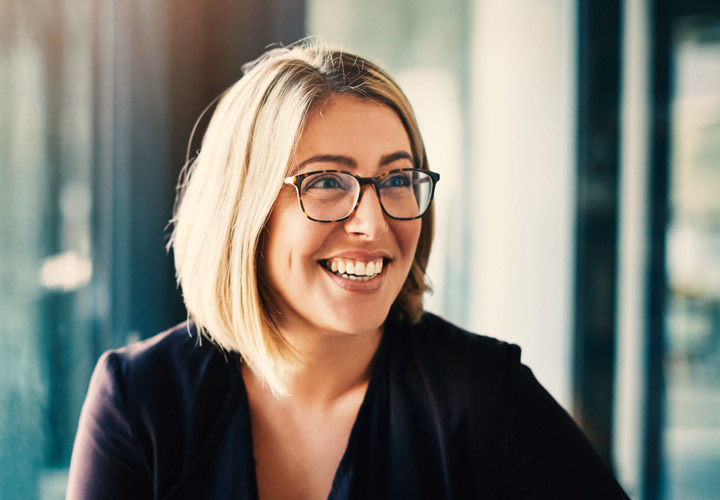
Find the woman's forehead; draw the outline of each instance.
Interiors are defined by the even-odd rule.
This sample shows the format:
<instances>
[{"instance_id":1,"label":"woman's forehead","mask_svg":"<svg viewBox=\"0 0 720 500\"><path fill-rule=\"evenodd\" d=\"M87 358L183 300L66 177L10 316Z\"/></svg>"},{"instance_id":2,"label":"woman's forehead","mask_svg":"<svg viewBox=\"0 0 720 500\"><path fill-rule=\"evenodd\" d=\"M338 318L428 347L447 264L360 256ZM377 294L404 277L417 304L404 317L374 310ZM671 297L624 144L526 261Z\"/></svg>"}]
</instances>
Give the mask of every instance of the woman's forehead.
<instances>
[{"instance_id":1,"label":"woman's forehead","mask_svg":"<svg viewBox=\"0 0 720 500\"><path fill-rule=\"evenodd\" d=\"M304 169L311 163L334 164L352 169L361 166L384 166L389 160L396 161L406 160L413 164L413 154L411 143L402 121L395 110L388 106L369 99L363 99L350 95L334 95L326 101L312 109L300 136L291 167L292 170Z\"/></svg>"}]
</instances>

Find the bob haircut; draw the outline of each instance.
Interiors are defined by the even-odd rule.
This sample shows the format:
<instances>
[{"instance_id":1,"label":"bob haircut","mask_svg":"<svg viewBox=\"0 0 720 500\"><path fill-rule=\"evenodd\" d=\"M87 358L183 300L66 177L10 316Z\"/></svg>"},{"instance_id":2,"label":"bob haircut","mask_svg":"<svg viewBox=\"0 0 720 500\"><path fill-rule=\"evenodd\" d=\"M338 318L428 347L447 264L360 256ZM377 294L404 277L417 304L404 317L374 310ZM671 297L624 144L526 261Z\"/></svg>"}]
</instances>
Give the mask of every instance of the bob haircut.
<instances>
[{"instance_id":1,"label":"bob haircut","mask_svg":"<svg viewBox=\"0 0 720 500\"><path fill-rule=\"evenodd\" d=\"M258 260L262 257L264 229L285 177L291 174L296 149L310 111L334 94L347 94L387 105L398 114L408 134L417 168L429 169L424 146L411 105L396 83L379 67L354 54L329 48L316 40L306 40L294 45L270 50L256 60L243 66L244 76L221 96L208 126L197 158L186 166L180 180L169 248L173 248L177 279L188 311L199 332L226 351L236 351L262 377L276 396L288 396L283 375L297 366L299 355L281 334L273 319L272 295L262 277ZM389 319L416 322L422 314L422 297L426 290L425 275L433 234L433 208L423 217L420 237L410 272L389 313Z\"/></svg>"}]
</instances>

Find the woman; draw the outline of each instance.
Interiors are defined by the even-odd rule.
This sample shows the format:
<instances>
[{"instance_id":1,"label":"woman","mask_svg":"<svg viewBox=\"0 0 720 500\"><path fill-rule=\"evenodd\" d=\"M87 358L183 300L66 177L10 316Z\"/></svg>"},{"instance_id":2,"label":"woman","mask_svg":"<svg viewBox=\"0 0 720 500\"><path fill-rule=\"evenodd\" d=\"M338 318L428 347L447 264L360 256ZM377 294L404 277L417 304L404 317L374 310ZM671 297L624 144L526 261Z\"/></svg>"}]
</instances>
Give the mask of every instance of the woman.
<instances>
[{"instance_id":1,"label":"woman","mask_svg":"<svg viewBox=\"0 0 720 500\"><path fill-rule=\"evenodd\" d=\"M68 498L235 498L262 499L627 498L577 427L520 362L520 348L463 331L422 310L425 270L432 240L432 198L439 176L429 171L421 137L411 107L397 85L379 68L358 56L306 43L269 52L246 68L245 75L220 99L198 155L181 187L172 240L178 278L191 321L141 343L105 354L98 363L82 414L72 460Z\"/></svg>"}]
</instances>

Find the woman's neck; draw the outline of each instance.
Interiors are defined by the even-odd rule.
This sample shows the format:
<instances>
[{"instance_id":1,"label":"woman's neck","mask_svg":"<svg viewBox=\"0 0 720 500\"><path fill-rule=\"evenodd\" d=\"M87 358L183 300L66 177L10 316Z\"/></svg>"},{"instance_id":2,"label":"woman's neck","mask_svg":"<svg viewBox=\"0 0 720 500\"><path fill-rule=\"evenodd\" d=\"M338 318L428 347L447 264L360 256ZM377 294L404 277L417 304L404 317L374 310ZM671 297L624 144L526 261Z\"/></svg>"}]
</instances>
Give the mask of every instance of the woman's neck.
<instances>
[{"instance_id":1,"label":"woman's neck","mask_svg":"<svg viewBox=\"0 0 720 500\"><path fill-rule=\"evenodd\" d=\"M294 405L319 408L331 406L359 391L364 394L371 375L372 363L382 337L382 327L376 331L352 335L325 335L321 334L307 335L294 335L290 332L282 332L299 354L301 362L297 369L287 374L285 382ZM244 376L246 383L262 384L261 380L250 370L246 370Z\"/></svg>"},{"instance_id":2,"label":"woman's neck","mask_svg":"<svg viewBox=\"0 0 720 500\"><path fill-rule=\"evenodd\" d=\"M277 399L248 366L243 366L243 377L246 384L252 430L256 474L260 498L327 498L339 464L346 450L352 430L368 388L374 357L382 337L382 330L352 335L333 333L306 332L301 336L283 333L301 355L302 364L285 379L291 397Z\"/></svg>"}]
</instances>

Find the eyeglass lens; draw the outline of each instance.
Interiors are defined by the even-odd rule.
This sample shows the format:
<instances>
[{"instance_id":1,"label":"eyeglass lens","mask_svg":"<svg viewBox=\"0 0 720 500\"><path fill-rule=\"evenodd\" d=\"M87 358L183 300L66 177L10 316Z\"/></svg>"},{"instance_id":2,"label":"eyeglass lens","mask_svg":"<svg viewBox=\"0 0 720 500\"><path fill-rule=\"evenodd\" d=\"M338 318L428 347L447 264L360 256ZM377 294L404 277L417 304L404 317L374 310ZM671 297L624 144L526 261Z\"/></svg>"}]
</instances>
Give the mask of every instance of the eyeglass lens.
<instances>
[{"instance_id":1,"label":"eyeglass lens","mask_svg":"<svg viewBox=\"0 0 720 500\"><path fill-rule=\"evenodd\" d=\"M342 219L351 213L359 197L361 187L359 181L351 175L339 172L325 172L314 174L303 179L300 189L301 202L307 215L313 219L327 221ZM408 219L419 217L427 210L430 203L433 189L433 179L426 172L415 170L408 170L394 172L380 179L379 186L380 203L388 215L395 218Z\"/></svg>"}]
</instances>

